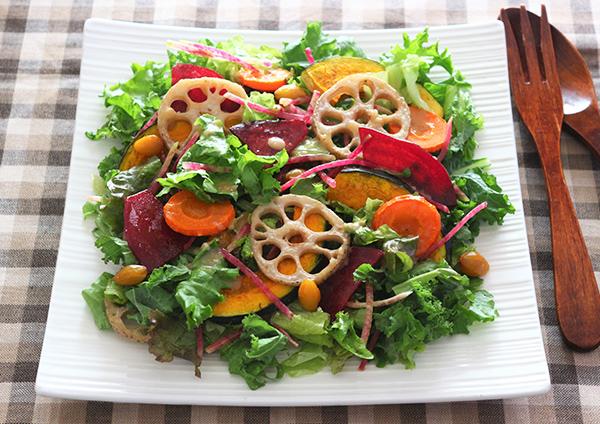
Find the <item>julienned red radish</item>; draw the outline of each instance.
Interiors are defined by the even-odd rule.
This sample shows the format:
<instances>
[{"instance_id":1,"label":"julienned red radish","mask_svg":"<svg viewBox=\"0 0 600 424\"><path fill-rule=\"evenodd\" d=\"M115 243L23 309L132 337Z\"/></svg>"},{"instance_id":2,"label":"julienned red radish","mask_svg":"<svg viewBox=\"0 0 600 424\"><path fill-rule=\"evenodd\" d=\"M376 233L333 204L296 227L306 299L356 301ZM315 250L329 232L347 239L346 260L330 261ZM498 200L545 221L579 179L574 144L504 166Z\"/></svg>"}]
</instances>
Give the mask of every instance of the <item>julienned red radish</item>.
<instances>
[{"instance_id":1,"label":"julienned red radish","mask_svg":"<svg viewBox=\"0 0 600 424\"><path fill-rule=\"evenodd\" d=\"M308 63L311 65L315 63L315 61L314 57L312 53L312 49L310 47L306 47L305 49L305 53Z\"/></svg>"},{"instance_id":2,"label":"julienned red radish","mask_svg":"<svg viewBox=\"0 0 600 424\"><path fill-rule=\"evenodd\" d=\"M377 343L377 342L381 335L381 331L377 330L375 330L370 338L368 343L367 348L369 351L373 352L374 349ZM365 368L369 361L369 360L366 359L362 359L359 365L358 370L363 372Z\"/></svg>"},{"instance_id":3,"label":"julienned red radish","mask_svg":"<svg viewBox=\"0 0 600 424\"><path fill-rule=\"evenodd\" d=\"M373 314L374 291L372 283L366 282L365 287L366 294L365 295L366 301L364 321L362 330L361 335L361 340L366 343L368 341L371 329Z\"/></svg>"},{"instance_id":4,"label":"julienned red radish","mask_svg":"<svg viewBox=\"0 0 600 424\"><path fill-rule=\"evenodd\" d=\"M182 162L181 165L182 169L195 171L204 170L208 172L223 173L228 173L232 171L230 167L226 167L206 164L194 162Z\"/></svg>"},{"instance_id":5,"label":"julienned red radish","mask_svg":"<svg viewBox=\"0 0 600 424\"><path fill-rule=\"evenodd\" d=\"M318 175L325 184L329 187L335 189L337 185L335 179L332 178L323 171L319 171L321 172L318 172Z\"/></svg>"},{"instance_id":6,"label":"julienned red radish","mask_svg":"<svg viewBox=\"0 0 600 424\"><path fill-rule=\"evenodd\" d=\"M280 326L274 323L271 323L271 325L284 335L287 339L289 344L296 348L300 346L298 342L292 338L290 334L284 329Z\"/></svg>"},{"instance_id":7,"label":"julienned red radish","mask_svg":"<svg viewBox=\"0 0 600 424\"><path fill-rule=\"evenodd\" d=\"M133 140L137 139L137 138L147 130L153 125L155 124L158 118L158 111L156 111L152 116L136 133L133 137Z\"/></svg>"},{"instance_id":8,"label":"julienned red radish","mask_svg":"<svg viewBox=\"0 0 600 424\"><path fill-rule=\"evenodd\" d=\"M424 254L420 256L420 259L428 258L438 249L450 240L466 223L478 213L484 209L488 206L487 202L483 202L475 207L462 218L445 236L431 246Z\"/></svg>"},{"instance_id":9,"label":"julienned red radish","mask_svg":"<svg viewBox=\"0 0 600 424\"><path fill-rule=\"evenodd\" d=\"M307 121L307 115L291 113L283 111L280 107L274 109L270 109L258 104L245 99L243 99L227 91L223 96L223 97L241 105L246 106L251 109L261 113L267 114L282 119L295 120L299 120L305 122Z\"/></svg>"},{"instance_id":10,"label":"julienned red radish","mask_svg":"<svg viewBox=\"0 0 600 424\"><path fill-rule=\"evenodd\" d=\"M232 342L236 340L241 337L242 332L242 328L234 331L223 336L205 348L205 352L210 354L215 352Z\"/></svg>"},{"instance_id":11,"label":"julienned red radish","mask_svg":"<svg viewBox=\"0 0 600 424\"><path fill-rule=\"evenodd\" d=\"M452 125L453 119L451 116L450 118L447 122L446 127L446 134L444 142L440 151L437 157L437 160L442 163L448 151L452 135Z\"/></svg>"},{"instance_id":12,"label":"julienned red radish","mask_svg":"<svg viewBox=\"0 0 600 424\"><path fill-rule=\"evenodd\" d=\"M343 159L341 160L333 161L316 166L305 171L301 174L289 180L284 184L282 185L280 190L281 192L285 191L293 186L298 180L306 178L314 174L328 169L354 165L368 167L373 168L373 164L363 160L357 159Z\"/></svg>"},{"instance_id":13,"label":"julienned red radish","mask_svg":"<svg viewBox=\"0 0 600 424\"><path fill-rule=\"evenodd\" d=\"M223 256L228 262L236 267L252 281L279 310L282 314L291 319L294 315L292 311L268 288L256 273L255 273L240 260L228 251L225 249L221 248L220 251Z\"/></svg>"},{"instance_id":14,"label":"julienned red radish","mask_svg":"<svg viewBox=\"0 0 600 424\"><path fill-rule=\"evenodd\" d=\"M155 177L153 182L149 185L148 191L153 194L156 194L160 188L160 184L156 180L165 176L170 167L177 152L178 148L178 144L176 141L171 147L168 152L159 171Z\"/></svg>"},{"instance_id":15,"label":"julienned red radish","mask_svg":"<svg viewBox=\"0 0 600 424\"><path fill-rule=\"evenodd\" d=\"M261 72L258 68L248 62L233 55L223 50L214 47L188 41L182 40L180 41L168 41L167 44L168 47L184 51L191 54L204 57L223 59L229 62L236 63L243 67L243 68L251 70L255 72Z\"/></svg>"}]
</instances>

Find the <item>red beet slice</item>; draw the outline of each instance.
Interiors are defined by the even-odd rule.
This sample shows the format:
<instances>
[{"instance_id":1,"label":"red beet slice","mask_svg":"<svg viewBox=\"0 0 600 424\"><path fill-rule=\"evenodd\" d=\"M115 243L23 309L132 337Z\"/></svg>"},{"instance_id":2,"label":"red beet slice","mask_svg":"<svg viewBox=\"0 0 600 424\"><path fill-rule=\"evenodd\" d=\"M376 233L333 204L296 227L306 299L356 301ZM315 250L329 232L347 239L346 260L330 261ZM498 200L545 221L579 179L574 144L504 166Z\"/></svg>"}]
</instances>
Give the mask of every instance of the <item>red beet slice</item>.
<instances>
[{"instance_id":1,"label":"red beet slice","mask_svg":"<svg viewBox=\"0 0 600 424\"><path fill-rule=\"evenodd\" d=\"M194 238L180 234L172 230L166 223L163 217L163 205L149 190L144 190L136 194L130 196L125 200L124 213L124 237L135 256L149 271L164 264L177 256L191 245Z\"/></svg>"},{"instance_id":2,"label":"red beet slice","mask_svg":"<svg viewBox=\"0 0 600 424\"><path fill-rule=\"evenodd\" d=\"M338 270L320 287L321 291L321 300L320 305L322 309L333 316L344 308L356 290L362 283L354 281L353 274L356 268L363 263L367 263L372 265L376 264L383 255L383 252L379 249L367 247L352 247L350 251L348 263L342 268Z\"/></svg>"},{"instance_id":3,"label":"red beet slice","mask_svg":"<svg viewBox=\"0 0 600 424\"><path fill-rule=\"evenodd\" d=\"M404 173L407 169L411 172L409 176L402 176L402 179L412 186L419 192L437 202L450 206L456 206L456 194L451 180L447 171L439 161L419 146L413 143L395 138L373 129L361 127L359 133L361 141L364 145L363 155L364 159L386 170L398 173Z\"/></svg>"},{"instance_id":4,"label":"red beet slice","mask_svg":"<svg viewBox=\"0 0 600 424\"><path fill-rule=\"evenodd\" d=\"M307 137L308 129L305 123L299 120L268 120L266 121L256 121L249 123L238 124L230 128L230 131L249 147L251 151L258 155L274 155L278 151L268 146L268 140L272 137L278 137L285 141L285 148L288 152L292 152Z\"/></svg>"},{"instance_id":5,"label":"red beet slice","mask_svg":"<svg viewBox=\"0 0 600 424\"><path fill-rule=\"evenodd\" d=\"M190 79L206 77L223 78L220 74L210 69L195 65L191 64L176 64L171 70L172 86L182 79Z\"/></svg>"}]
</instances>

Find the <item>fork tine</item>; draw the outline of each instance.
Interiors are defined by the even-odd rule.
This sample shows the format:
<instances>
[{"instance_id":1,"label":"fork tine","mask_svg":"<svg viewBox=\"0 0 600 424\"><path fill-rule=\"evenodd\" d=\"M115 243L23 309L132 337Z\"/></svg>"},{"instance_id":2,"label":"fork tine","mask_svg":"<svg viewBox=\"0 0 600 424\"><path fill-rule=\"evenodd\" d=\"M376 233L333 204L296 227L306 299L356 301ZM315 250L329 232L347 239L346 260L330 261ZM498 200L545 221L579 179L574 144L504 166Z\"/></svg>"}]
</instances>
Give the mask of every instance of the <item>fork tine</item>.
<instances>
[{"instance_id":1,"label":"fork tine","mask_svg":"<svg viewBox=\"0 0 600 424\"><path fill-rule=\"evenodd\" d=\"M531 26L526 7L521 4L520 11L520 22L524 52L526 59L526 65L528 80L535 83L541 81L541 75L538 60L538 56L536 51L535 38Z\"/></svg>"},{"instance_id":2,"label":"fork tine","mask_svg":"<svg viewBox=\"0 0 600 424\"><path fill-rule=\"evenodd\" d=\"M505 28L505 34L507 45L508 67L509 69L510 81L513 92L518 91L520 86L524 83L525 79L520 57L518 45L515 36L511 23L506 11L503 7L500 12L500 16Z\"/></svg>"},{"instance_id":3,"label":"fork tine","mask_svg":"<svg viewBox=\"0 0 600 424\"><path fill-rule=\"evenodd\" d=\"M549 83L558 85L559 81L556 61L555 54L550 26L549 24L545 5L542 4L540 26L540 35L541 49L546 79Z\"/></svg>"}]
</instances>

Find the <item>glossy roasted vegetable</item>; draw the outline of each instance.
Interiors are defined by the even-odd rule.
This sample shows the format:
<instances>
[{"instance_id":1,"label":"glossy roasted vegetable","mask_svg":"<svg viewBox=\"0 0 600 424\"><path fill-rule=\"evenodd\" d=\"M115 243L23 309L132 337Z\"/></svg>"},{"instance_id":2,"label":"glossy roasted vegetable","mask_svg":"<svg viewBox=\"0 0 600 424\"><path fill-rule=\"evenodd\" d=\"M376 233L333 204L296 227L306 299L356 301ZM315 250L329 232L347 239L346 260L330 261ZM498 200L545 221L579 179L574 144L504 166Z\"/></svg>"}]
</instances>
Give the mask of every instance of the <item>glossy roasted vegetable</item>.
<instances>
[{"instance_id":1,"label":"glossy roasted vegetable","mask_svg":"<svg viewBox=\"0 0 600 424\"><path fill-rule=\"evenodd\" d=\"M272 305L272 304L265 294L251 281L249 277L242 275L239 279L236 287L223 290L224 300L213 306L213 316L221 319L225 318L238 319L248 314L258 312ZM288 285L276 283L266 278L260 271L258 274L264 283L274 295L280 298L284 298L289 295L293 296L295 287Z\"/></svg>"},{"instance_id":2,"label":"glossy roasted vegetable","mask_svg":"<svg viewBox=\"0 0 600 424\"><path fill-rule=\"evenodd\" d=\"M388 171L400 174L403 180L429 199L447 206L455 206L457 200L454 188L448 172L438 160L419 146L413 143L396 139L379 131L363 127L359 131L361 141L364 145L363 154L364 159L374 165Z\"/></svg>"},{"instance_id":3,"label":"glossy roasted vegetable","mask_svg":"<svg viewBox=\"0 0 600 424\"><path fill-rule=\"evenodd\" d=\"M335 177L336 187L328 190L327 197L329 201L336 201L346 205L354 209L359 209L364 206L368 198L386 201L400 195L408 194L409 192L399 179L384 172L361 168L346 168Z\"/></svg>"},{"instance_id":4,"label":"glossy roasted vegetable","mask_svg":"<svg viewBox=\"0 0 600 424\"><path fill-rule=\"evenodd\" d=\"M163 204L157 199L153 193L146 189L136 194L126 198L124 208L124 238L127 242L131 250L139 261L143 265L150 271L163 265L168 261L176 257L191 245L193 238L175 232L166 224L163 214Z\"/></svg>"},{"instance_id":5,"label":"glossy roasted vegetable","mask_svg":"<svg viewBox=\"0 0 600 424\"><path fill-rule=\"evenodd\" d=\"M437 100L422 86L418 84L417 85L418 92L421 98L427 105L429 107L431 112L435 113L438 117L443 118L444 116L444 110Z\"/></svg>"},{"instance_id":6,"label":"glossy roasted vegetable","mask_svg":"<svg viewBox=\"0 0 600 424\"><path fill-rule=\"evenodd\" d=\"M157 126L154 124L133 139L125 151L118 169L122 170L121 171L129 169L135 166L138 166L144 163L150 158L157 155L153 155L147 156L147 152L135 147L137 142L148 136L155 136L160 138Z\"/></svg>"},{"instance_id":7,"label":"glossy roasted vegetable","mask_svg":"<svg viewBox=\"0 0 600 424\"><path fill-rule=\"evenodd\" d=\"M302 80L311 91L318 90L322 93L331 87L340 80L349 75L361 73L377 72L381 72L385 70L381 64L375 61L368 59L356 57L334 57L313 64L304 70L301 75Z\"/></svg>"}]
</instances>

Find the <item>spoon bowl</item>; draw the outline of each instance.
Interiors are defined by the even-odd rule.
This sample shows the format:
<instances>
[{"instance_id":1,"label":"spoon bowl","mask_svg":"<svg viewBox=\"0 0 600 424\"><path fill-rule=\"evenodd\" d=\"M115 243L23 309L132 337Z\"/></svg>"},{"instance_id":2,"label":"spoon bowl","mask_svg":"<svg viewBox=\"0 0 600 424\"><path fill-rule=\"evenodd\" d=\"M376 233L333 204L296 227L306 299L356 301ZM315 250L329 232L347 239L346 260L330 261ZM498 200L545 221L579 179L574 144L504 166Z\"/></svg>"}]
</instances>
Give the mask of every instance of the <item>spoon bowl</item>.
<instances>
[{"instance_id":1,"label":"spoon bowl","mask_svg":"<svg viewBox=\"0 0 600 424\"><path fill-rule=\"evenodd\" d=\"M600 111L591 73L584 58L571 41L555 27L550 25L562 95L564 116L563 121L571 130L575 131L600 159ZM540 16L528 11L529 17L536 42L539 46L540 40L539 28ZM519 27L519 8L505 8L506 13L513 27Z\"/></svg>"}]
</instances>

